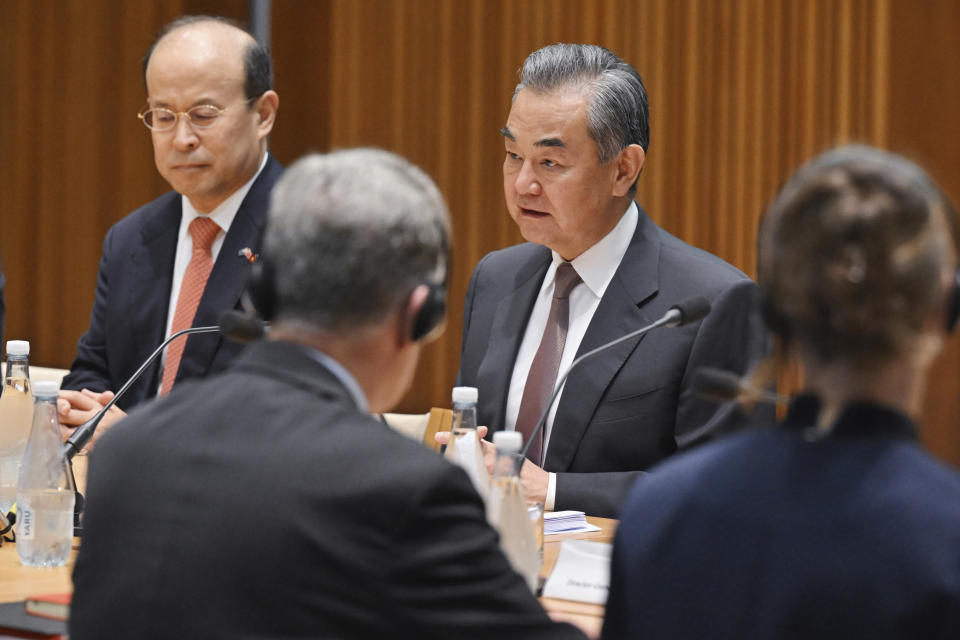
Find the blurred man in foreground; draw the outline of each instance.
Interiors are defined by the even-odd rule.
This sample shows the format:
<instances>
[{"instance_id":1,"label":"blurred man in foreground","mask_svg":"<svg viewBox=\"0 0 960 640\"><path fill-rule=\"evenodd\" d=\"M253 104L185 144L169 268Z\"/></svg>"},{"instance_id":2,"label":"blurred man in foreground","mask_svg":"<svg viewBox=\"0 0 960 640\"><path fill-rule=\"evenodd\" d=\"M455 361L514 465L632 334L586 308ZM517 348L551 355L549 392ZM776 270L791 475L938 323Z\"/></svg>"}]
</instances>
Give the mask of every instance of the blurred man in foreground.
<instances>
[{"instance_id":1,"label":"blurred man in foreground","mask_svg":"<svg viewBox=\"0 0 960 640\"><path fill-rule=\"evenodd\" d=\"M143 70L148 102L138 116L150 131L157 169L174 190L123 218L110 229L104 242L90 327L79 341L77 354L63 385L60 402L61 422L68 427L83 423L113 395L166 336L186 327L216 324L221 311L237 307L250 267L250 258L259 254L270 190L283 169L267 152L267 137L273 128L279 96L272 90L272 67L269 51L246 32L225 19L193 16L179 19L163 29L146 56ZM128 409L152 396L167 393L177 381L222 371L241 348L216 334L177 339L167 347L165 354L119 401L116 410L99 426L101 431Z\"/></svg>"},{"instance_id":2,"label":"blurred man in foreground","mask_svg":"<svg viewBox=\"0 0 960 640\"><path fill-rule=\"evenodd\" d=\"M179 384L168 397L137 410L103 437L91 459L84 541L76 564L70 638L302 638L581 638L576 629L551 622L499 550L496 535L486 522L483 505L464 473L418 443L397 434L368 414L392 408L409 386L423 342L442 320L448 215L440 194L426 175L395 155L371 149L307 157L290 168L275 189L265 243L264 277L253 285L263 309L274 319L269 339L252 345L219 377Z\"/></svg>"}]
</instances>

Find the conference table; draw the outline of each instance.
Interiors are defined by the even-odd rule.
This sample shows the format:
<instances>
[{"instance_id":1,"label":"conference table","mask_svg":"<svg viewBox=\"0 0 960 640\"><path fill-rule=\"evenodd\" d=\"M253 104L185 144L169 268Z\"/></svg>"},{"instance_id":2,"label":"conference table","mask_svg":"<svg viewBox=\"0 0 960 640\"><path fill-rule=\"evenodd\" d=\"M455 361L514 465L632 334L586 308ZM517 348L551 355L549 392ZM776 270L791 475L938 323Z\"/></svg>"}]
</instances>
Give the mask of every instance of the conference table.
<instances>
[{"instance_id":1,"label":"conference table","mask_svg":"<svg viewBox=\"0 0 960 640\"><path fill-rule=\"evenodd\" d=\"M0 603L23 600L31 596L72 591L71 573L80 539L74 539L74 550L66 566L55 568L30 568L21 565L14 544L5 542L0 549ZM595 635L599 632L604 612L603 606L549 598L540 598L544 608L556 618L574 623ZM554 568L562 539L584 539L605 542L612 542L618 521L611 519L588 517L588 523L601 527L600 531L584 533L547 535L544 541L544 561L541 574L545 579Z\"/></svg>"},{"instance_id":2,"label":"conference table","mask_svg":"<svg viewBox=\"0 0 960 640\"><path fill-rule=\"evenodd\" d=\"M540 598L540 602L549 613L556 619L567 621L575 624L588 633L592 637L599 637L604 615L604 606L595 604L550 598ZM554 567L563 539L580 539L612 543L619 520L587 516L587 522L601 528L599 531L581 533L548 535L544 539L544 559L540 577L548 578Z\"/></svg>"}]
</instances>

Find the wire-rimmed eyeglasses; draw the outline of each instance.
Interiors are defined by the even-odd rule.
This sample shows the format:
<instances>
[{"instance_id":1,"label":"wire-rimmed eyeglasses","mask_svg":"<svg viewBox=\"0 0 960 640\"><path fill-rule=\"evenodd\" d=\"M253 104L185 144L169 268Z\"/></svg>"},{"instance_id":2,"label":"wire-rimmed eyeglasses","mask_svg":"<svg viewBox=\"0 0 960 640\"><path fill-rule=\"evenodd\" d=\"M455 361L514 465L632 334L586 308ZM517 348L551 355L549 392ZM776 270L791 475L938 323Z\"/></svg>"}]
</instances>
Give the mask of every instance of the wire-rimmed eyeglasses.
<instances>
[{"instance_id":1,"label":"wire-rimmed eyeglasses","mask_svg":"<svg viewBox=\"0 0 960 640\"><path fill-rule=\"evenodd\" d=\"M137 114L146 127L154 131L167 131L173 129L181 117L185 117L192 127L203 129L213 126L221 115L229 109L229 107L222 109L213 105L196 105L186 111L178 112L162 107L144 109ZM258 98L247 99L244 104L249 104Z\"/></svg>"}]
</instances>

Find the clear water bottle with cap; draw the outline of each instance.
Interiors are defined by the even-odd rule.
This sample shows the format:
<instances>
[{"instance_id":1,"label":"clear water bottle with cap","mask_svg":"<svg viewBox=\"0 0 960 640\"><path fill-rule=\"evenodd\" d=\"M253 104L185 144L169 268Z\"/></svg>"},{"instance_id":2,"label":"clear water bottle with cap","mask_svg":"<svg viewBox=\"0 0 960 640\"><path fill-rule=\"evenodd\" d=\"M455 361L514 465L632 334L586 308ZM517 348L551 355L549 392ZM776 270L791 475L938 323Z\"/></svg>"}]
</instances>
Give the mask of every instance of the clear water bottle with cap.
<instances>
[{"instance_id":1,"label":"clear water bottle with cap","mask_svg":"<svg viewBox=\"0 0 960 640\"><path fill-rule=\"evenodd\" d=\"M527 502L522 486L519 471L521 458L522 434L515 431L501 431L494 434L494 442L497 454L487 507L488 520L500 535L501 548L513 567L526 581L532 593L536 592L540 568L540 558L535 531L530 519Z\"/></svg>"},{"instance_id":2,"label":"clear water bottle with cap","mask_svg":"<svg viewBox=\"0 0 960 640\"><path fill-rule=\"evenodd\" d=\"M450 439L444 454L446 458L464 469L482 498L486 499L489 492L490 477L485 464L482 447L477 429L476 407L478 399L478 390L473 387L455 387L452 394L453 410L453 421Z\"/></svg>"},{"instance_id":3,"label":"clear water bottle with cap","mask_svg":"<svg viewBox=\"0 0 960 640\"><path fill-rule=\"evenodd\" d=\"M28 361L30 346L28 341L12 340L6 342L7 365L0 402L0 514L8 514L16 499L18 476L21 461L26 448L31 426L33 411L33 397L29 374Z\"/></svg>"},{"instance_id":4,"label":"clear water bottle with cap","mask_svg":"<svg viewBox=\"0 0 960 640\"><path fill-rule=\"evenodd\" d=\"M74 489L66 458L63 453L56 403L59 384L49 381L39 381L34 385L35 405L30 435L20 468L17 498L16 547L22 563L28 566L60 566L66 564L72 545L73 533Z\"/></svg>"}]
</instances>

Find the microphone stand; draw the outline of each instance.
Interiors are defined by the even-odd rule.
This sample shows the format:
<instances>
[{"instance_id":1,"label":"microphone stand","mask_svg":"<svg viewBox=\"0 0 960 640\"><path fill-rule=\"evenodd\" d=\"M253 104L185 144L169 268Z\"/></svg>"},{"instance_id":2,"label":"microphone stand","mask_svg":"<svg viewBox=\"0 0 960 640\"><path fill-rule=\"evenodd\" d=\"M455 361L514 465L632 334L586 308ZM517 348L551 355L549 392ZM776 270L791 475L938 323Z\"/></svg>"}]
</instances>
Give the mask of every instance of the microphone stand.
<instances>
[{"instance_id":1,"label":"microphone stand","mask_svg":"<svg viewBox=\"0 0 960 640\"><path fill-rule=\"evenodd\" d=\"M659 327L670 326L676 326L676 324L670 325L677 320L669 314L675 313L679 316L680 312L672 308L668 313L655 322L618 338L612 342L609 342L587 352L574 360L560 378L540 416L536 426L530 433L530 437L517 458L515 471L519 474L531 445L543 429L547 422L547 418L553 405L567 381L567 376L585 360L588 360L594 356L627 341L642 335Z\"/></svg>"},{"instance_id":2,"label":"microphone stand","mask_svg":"<svg viewBox=\"0 0 960 640\"><path fill-rule=\"evenodd\" d=\"M518 466L515 470L518 474L531 445L543 429L550 411L556 399L562 390L569 375L576 367L584 361L608 349L646 333L656 328L667 325L669 321L666 316L651 324L627 334L611 342L600 346L576 358L558 380L554 390L544 408L536 425L516 462Z\"/></svg>"},{"instance_id":3,"label":"microphone stand","mask_svg":"<svg viewBox=\"0 0 960 640\"><path fill-rule=\"evenodd\" d=\"M585 353L575 359L559 379L536 425L516 462L515 471L518 475L532 443L543 429L550 411L556 399L561 392L570 373L583 362L613 347L642 335L659 327L674 327L689 323L700 319L709 313L710 305L706 299L697 296L672 307L660 318L654 322Z\"/></svg>"},{"instance_id":4,"label":"microphone stand","mask_svg":"<svg viewBox=\"0 0 960 640\"><path fill-rule=\"evenodd\" d=\"M695 393L706 399L722 402L734 401L739 402L745 401L750 405L758 403L767 403L777 405L789 405L790 397L765 389L758 389L750 384L739 375L733 372L705 366L697 369L694 373L692 384Z\"/></svg>"},{"instance_id":5,"label":"microphone stand","mask_svg":"<svg viewBox=\"0 0 960 640\"><path fill-rule=\"evenodd\" d=\"M84 496L79 492L75 479L73 465L73 458L86 444L92 437L97 427L107 413L138 379L172 341L182 336L192 334L216 333L221 331L219 324L214 326L192 327L176 332L163 341L132 375L110 401L89 420L76 428L73 434L68 438L63 447L62 452L68 463L68 471L75 490L74 525L74 536L82 536L81 516L84 504Z\"/></svg>"}]
</instances>

